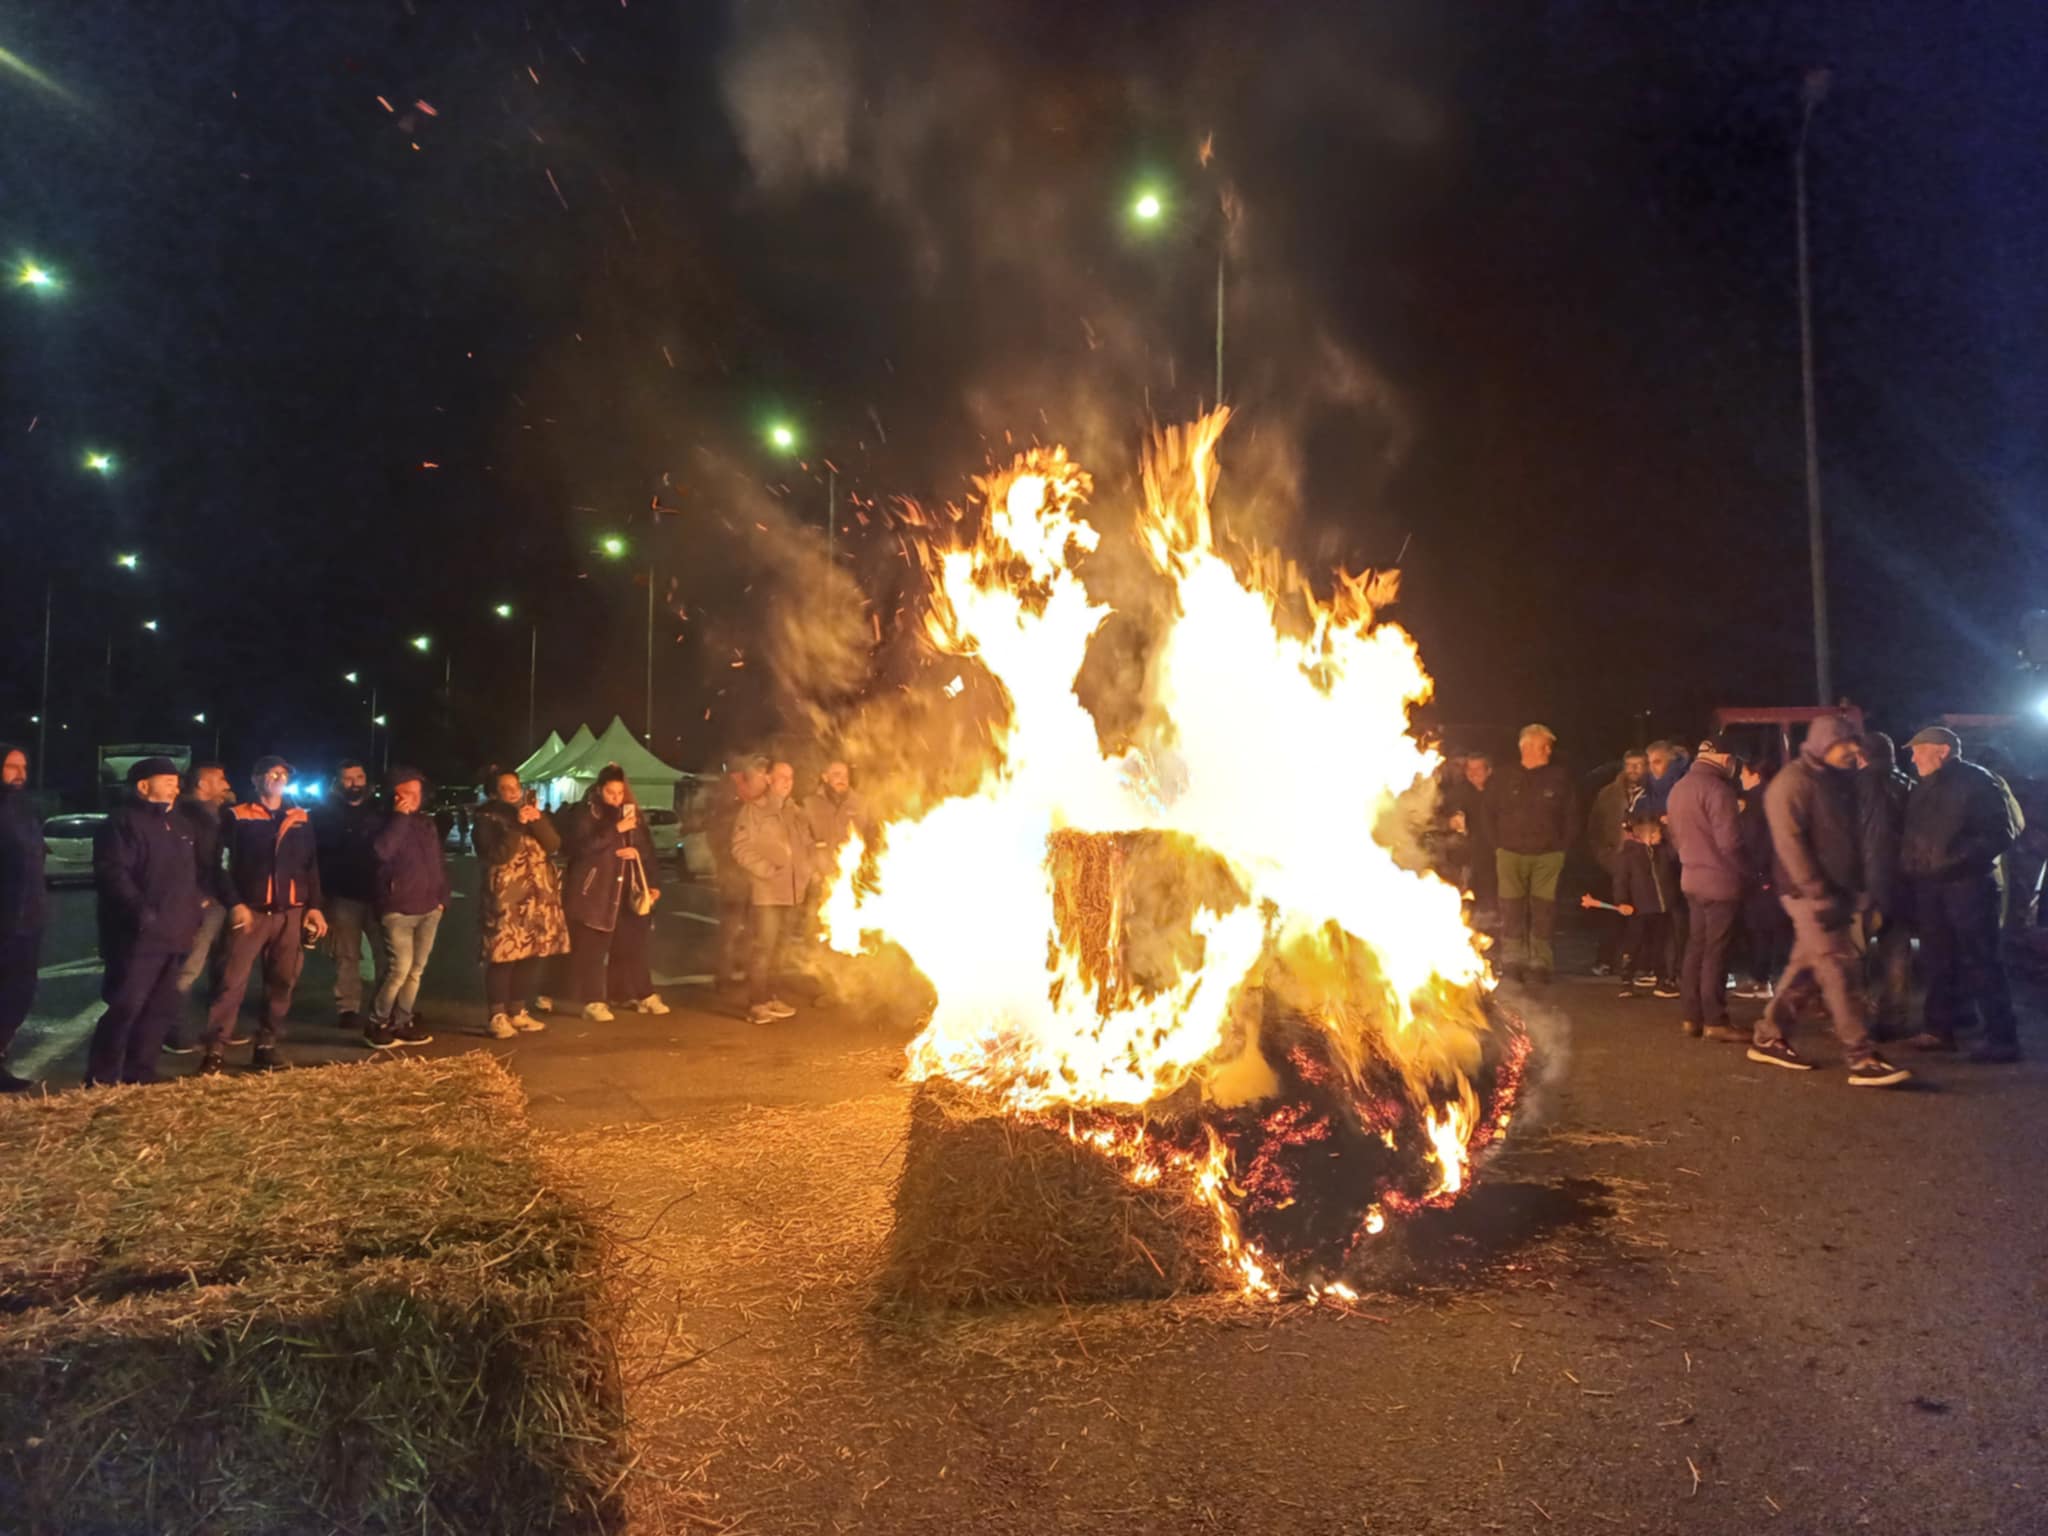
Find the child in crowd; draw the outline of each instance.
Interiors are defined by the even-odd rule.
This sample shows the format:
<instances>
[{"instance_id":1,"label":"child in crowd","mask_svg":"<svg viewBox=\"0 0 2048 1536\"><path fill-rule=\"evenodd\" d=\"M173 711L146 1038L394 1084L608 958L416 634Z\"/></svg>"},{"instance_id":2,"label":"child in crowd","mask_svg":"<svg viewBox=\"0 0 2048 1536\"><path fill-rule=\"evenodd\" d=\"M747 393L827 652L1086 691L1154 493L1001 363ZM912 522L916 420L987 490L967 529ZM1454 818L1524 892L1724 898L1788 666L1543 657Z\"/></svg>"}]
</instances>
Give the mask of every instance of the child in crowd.
<instances>
[{"instance_id":1,"label":"child in crowd","mask_svg":"<svg viewBox=\"0 0 2048 1536\"><path fill-rule=\"evenodd\" d=\"M1630 814L1616 869L1615 884L1616 904L1624 919L1620 976L1634 978L1633 985L1619 995L1632 997L1638 989L1651 989L1657 997L1677 997L1676 984L1667 974L1668 935L1673 899L1668 865L1661 855L1664 828L1658 814L1645 809Z\"/></svg>"}]
</instances>

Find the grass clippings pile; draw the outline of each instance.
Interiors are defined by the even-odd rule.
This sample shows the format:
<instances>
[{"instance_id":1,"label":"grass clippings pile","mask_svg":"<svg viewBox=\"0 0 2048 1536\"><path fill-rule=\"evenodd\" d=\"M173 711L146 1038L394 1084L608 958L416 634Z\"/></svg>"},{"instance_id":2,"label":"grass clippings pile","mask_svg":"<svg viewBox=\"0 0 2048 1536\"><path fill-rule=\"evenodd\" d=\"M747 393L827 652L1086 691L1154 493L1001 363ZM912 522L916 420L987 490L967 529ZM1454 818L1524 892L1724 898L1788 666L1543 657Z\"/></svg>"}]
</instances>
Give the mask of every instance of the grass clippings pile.
<instances>
[{"instance_id":1,"label":"grass clippings pile","mask_svg":"<svg viewBox=\"0 0 2048 1536\"><path fill-rule=\"evenodd\" d=\"M618 1309L606 1240L580 1202L564 1194L534 1148L520 1089L490 1057L469 1055L0 1103L0 1506L23 1532L202 1530L208 1533L598 1531L616 1526L627 1461L617 1350Z\"/></svg>"},{"instance_id":2,"label":"grass clippings pile","mask_svg":"<svg viewBox=\"0 0 2048 1536\"><path fill-rule=\"evenodd\" d=\"M1133 1184L1119 1163L1053 1124L1010 1117L989 1099L952 1084L935 1081L920 1086L913 1100L903 1167L894 1196L894 1221L879 1291L884 1302L927 1308L1154 1298L1212 1289L1223 1281L1216 1217L1194 1194L1186 1175L1170 1169L1154 1184Z\"/></svg>"}]
</instances>

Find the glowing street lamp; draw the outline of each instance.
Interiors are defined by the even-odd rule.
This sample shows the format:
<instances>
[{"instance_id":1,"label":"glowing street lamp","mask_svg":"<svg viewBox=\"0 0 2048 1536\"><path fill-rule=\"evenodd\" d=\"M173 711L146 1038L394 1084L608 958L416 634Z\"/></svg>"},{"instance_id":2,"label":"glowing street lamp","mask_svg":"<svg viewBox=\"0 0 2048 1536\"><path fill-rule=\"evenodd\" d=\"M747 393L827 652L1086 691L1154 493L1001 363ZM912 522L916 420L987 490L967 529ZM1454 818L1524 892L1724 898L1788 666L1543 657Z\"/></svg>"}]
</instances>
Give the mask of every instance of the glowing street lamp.
<instances>
[{"instance_id":1,"label":"glowing street lamp","mask_svg":"<svg viewBox=\"0 0 2048 1536\"><path fill-rule=\"evenodd\" d=\"M628 547L624 538L618 535L607 535L600 540L599 549L608 558L615 559L624 558Z\"/></svg>"},{"instance_id":2,"label":"glowing street lamp","mask_svg":"<svg viewBox=\"0 0 2048 1536\"><path fill-rule=\"evenodd\" d=\"M139 555L131 552L122 552L115 556L115 563L119 569L133 572L139 569Z\"/></svg>"},{"instance_id":3,"label":"glowing street lamp","mask_svg":"<svg viewBox=\"0 0 2048 1536\"><path fill-rule=\"evenodd\" d=\"M50 270L34 262L24 262L18 268L15 281L18 286L45 292L53 290L57 285L57 279Z\"/></svg>"},{"instance_id":4,"label":"glowing street lamp","mask_svg":"<svg viewBox=\"0 0 2048 1536\"><path fill-rule=\"evenodd\" d=\"M205 725L207 718L205 711L196 712L192 717L194 723Z\"/></svg>"},{"instance_id":5,"label":"glowing street lamp","mask_svg":"<svg viewBox=\"0 0 2048 1536\"><path fill-rule=\"evenodd\" d=\"M430 636L422 634L412 637L408 643L413 649L422 654L428 653L432 647L432 641Z\"/></svg>"},{"instance_id":6,"label":"glowing street lamp","mask_svg":"<svg viewBox=\"0 0 2048 1536\"><path fill-rule=\"evenodd\" d=\"M495 605L493 609L494 614L501 619L511 619L514 615L514 607L511 603L502 602Z\"/></svg>"},{"instance_id":7,"label":"glowing street lamp","mask_svg":"<svg viewBox=\"0 0 2048 1536\"><path fill-rule=\"evenodd\" d=\"M770 425L766 432L769 443L778 450L787 452L795 448L797 441L797 435L794 428L788 423L779 421Z\"/></svg>"},{"instance_id":8,"label":"glowing street lamp","mask_svg":"<svg viewBox=\"0 0 2048 1536\"><path fill-rule=\"evenodd\" d=\"M382 728L388 727L388 716L382 714L378 714L372 717L372 724L377 727Z\"/></svg>"},{"instance_id":9,"label":"glowing street lamp","mask_svg":"<svg viewBox=\"0 0 2048 1536\"><path fill-rule=\"evenodd\" d=\"M84 467L90 471L103 475L111 474L115 467L115 460L111 454L98 451L87 452L84 461Z\"/></svg>"},{"instance_id":10,"label":"glowing street lamp","mask_svg":"<svg viewBox=\"0 0 2048 1536\"><path fill-rule=\"evenodd\" d=\"M153 633L157 632L159 628L159 621L155 619L143 620L142 628L146 631Z\"/></svg>"},{"instance_id":11,"label":"glowing street lamp","mask_svg":"<svg viewBox=\"0 0 2048 1536\"><path fill-rule=\"evenodd\" d=\"M358 685L360 680L360 674L356 671L351 671L343 674L344 681L351 685Z\"/></svg>"},{"instance_id":12,"label":"glowing street lamp","mask_svg":"<svg viewBox=\"0 0 2048 1536\"><path fill-rule=\"evenodd\" d=\"M1164 202L1161 196L1155 191L1146 190L1141 192L1134 200L1131 206L1132 217L1143 223L1153 223L1159 220L1164 212Z\"/></svg>"}]
</instances>

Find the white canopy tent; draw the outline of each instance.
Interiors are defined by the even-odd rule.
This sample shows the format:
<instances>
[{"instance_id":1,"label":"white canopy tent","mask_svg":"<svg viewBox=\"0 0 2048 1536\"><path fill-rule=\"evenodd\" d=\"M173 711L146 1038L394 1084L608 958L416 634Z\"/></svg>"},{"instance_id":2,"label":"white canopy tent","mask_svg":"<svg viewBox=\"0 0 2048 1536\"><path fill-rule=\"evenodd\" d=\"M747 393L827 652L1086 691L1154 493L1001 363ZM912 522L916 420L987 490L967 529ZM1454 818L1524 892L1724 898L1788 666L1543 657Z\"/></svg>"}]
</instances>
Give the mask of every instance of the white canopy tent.
<instances>
[{"instance_id":1,"label":"white canopy tent","mask_svg":"<svg viewBox=\"0 0 2048 1536\"><path fill-rule=\"evenodd\" d=\"M535 781L541 783L542 795L551 807L581 799L606 765L616 763L623 769L635 798L650 809L672 809L678 784L687 775L659 759L636 738L617 715L601 735L590 739L587 726L577 733L585 743L583 750L572 757L573 741L559 759L545 765Z\"/></svg>"},{"instance_id":2,"label":"white canopy tent","mask_svg":"<svg viewBox=\"0 0 2048 1536\"><path fill-rule=\"evenodd\" d=\"M522 783L532 782L535 770L544 766L562 754L566 745L558 732L551 730L546 740L513 771Z\"/></svg>"},{"instance_id":3,"label":"white canopy tent","mask_svg":"<svg viewBox=\"0 0 2048 1536\"><path fill-rule=\"evenodd\" d=\"M551 806L555 803L552 786L560 771L573 764L596 743L596 739L587 724L582 724L569 740L556 753L536 765L531 758L520 769L521 782L537 789L542 800Z\"/></svg>"}]
</instances>

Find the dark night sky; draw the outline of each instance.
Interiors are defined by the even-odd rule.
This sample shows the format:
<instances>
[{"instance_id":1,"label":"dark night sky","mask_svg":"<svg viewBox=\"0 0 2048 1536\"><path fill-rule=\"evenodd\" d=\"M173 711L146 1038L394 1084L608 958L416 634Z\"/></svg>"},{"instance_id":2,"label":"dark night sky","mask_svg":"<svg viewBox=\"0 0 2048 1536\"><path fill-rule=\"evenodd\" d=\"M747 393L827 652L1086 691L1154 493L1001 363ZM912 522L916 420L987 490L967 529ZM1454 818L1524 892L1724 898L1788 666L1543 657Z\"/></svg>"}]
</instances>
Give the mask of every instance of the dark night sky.
<instances>
[{"instance_id":1,"label":"dark night sky","mask_svg":"<svg viewBox=\"0 0 2048 1536\"><path fill-rule=\"evenodd\" d=\"M189 716L206 709L237 761L276 747L310 762L363 741L351 666L379 679L399 749L449 773L523 752L527 630L489 617L501 599L539 616L541 728L641 716L647 591L632 571L656 565L659 747L695 766L771 727L790 708L791 628L831 600L793 516L820 520L823 464L777 465L759 427L785 412L860 498L955 498L1008 434L1070 440L1117 495L1148 412L1174 420L1207 392L1219 187L1233 188L1226 511L1314 567L1407 555L1406 606L1451 721L1551 720L1589 761L1639 727L1696 732L1714 702L1806 703L1811 690L1789 168L1803 71L1834 69L1812 142L1820 408L1840 686L1898 726L1924 711L2007 705L2020 613L2040 603L2048 224L2048 22L2037 3L1590 3L726 5L655 0L181 6L73 0L12 9L0 29L0 255L48 262L64 291L0 293L0 507L6 520L0 734L32 737L45 583L57 594L52 706L74 764L94 735L206 740ZM896 537L873 522L846 545L869 590L893 592ZM1138 237L1119 211L1146 177L1170 189L1169 227ZM88 446L120 455L111 479L80 471ZM593 555L609 531L633 541L633 562Z\"/></svg>"}]
</instances>

